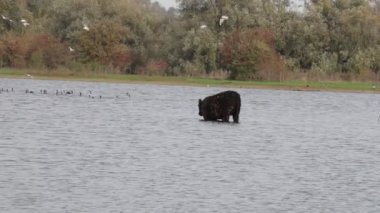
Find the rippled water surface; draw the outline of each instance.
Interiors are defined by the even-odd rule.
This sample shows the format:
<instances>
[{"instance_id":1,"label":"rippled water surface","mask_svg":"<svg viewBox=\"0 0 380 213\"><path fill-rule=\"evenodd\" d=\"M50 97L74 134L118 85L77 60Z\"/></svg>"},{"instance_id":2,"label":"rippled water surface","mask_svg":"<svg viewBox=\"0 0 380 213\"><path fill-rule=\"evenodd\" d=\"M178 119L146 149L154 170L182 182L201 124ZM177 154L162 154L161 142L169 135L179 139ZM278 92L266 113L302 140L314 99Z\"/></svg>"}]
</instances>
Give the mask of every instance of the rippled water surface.
<instances>
[{"instance_id":1,"label":"rippled water surface","mask_svg":"<svg viewBox=\"0 0 380 213\"><path fill-rule=\"evenodd\" d=\"M197 107L198 99L225 90L221 88L201 88L191 87L50 81L0 79L0 87L5 89L0 95L0 212L16 213L45 212L227 212L380 212L380 95L370 94L279 91L271 90L236 89L242 96L241 124L227 124L201 121ZM60 95L62 90L74 90L74 95ZM34 91L34 94L26 93L26 89ZM47 94L41 94L39 90L47 90Z\"/></svg>"}]
</instances>

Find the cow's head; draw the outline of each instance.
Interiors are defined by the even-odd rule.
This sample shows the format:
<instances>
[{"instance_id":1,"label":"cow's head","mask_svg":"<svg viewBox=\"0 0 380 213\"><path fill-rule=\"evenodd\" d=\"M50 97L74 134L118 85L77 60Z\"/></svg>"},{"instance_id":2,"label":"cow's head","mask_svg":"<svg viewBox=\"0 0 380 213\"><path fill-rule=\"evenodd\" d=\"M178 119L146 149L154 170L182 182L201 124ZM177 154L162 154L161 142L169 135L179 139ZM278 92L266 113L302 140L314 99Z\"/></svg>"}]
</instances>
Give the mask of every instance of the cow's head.
<instances>
[{"instance_id":1,"label":"cow's head","mask_svg":"<svg viewBox=\"0 0 380 213\"><path fill-rule=\"evenodd\" d=\"M203 116L202 109L202 101L200 98L199 100L198 106L199 110L199 116Z\"/></svg>"}]
</instances>

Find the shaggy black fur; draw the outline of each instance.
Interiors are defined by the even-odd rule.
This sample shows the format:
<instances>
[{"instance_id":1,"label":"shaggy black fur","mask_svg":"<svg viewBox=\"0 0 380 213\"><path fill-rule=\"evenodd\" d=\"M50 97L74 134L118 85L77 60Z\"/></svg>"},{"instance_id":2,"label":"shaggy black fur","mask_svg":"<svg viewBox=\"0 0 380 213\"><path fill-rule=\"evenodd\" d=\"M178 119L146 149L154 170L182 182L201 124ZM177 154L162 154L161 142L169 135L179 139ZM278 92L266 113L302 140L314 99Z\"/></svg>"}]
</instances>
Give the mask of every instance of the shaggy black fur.
<instances>
[{"instance_id":1,"label":"shaggy black fur","mask_svg":"<svg viewBox=\"0 0 380 213\"><path fill-rule=\"evenodd\" d=\"M226 91L205 98L204 100L199 99L199 105L198 103L199 111L199 115L203 117L205 121L216 121L220 119L224 122L228 122L231 114L235 123L239 123L239 117L241 102L240 96L237 92L233 91Z\"/></svg>"}]
</instances>

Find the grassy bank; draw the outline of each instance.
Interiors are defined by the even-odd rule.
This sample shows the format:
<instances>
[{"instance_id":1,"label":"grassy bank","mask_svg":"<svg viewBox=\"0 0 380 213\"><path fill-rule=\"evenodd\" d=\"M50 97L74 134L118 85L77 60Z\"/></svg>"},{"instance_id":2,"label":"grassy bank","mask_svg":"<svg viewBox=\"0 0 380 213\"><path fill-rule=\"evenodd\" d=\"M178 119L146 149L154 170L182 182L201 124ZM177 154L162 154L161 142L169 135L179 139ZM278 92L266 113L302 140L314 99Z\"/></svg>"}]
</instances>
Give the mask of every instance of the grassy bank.
<instances>
[{"instance_id":1,"label":"grassy bank","mask_svg":"<svg viewBox=\"0 0 380 213\"><path fill-rule=\"evenodd\" d=\"M203 78L178 77L162 76L147 76L135 75L115 74L93 73L89 72L83 73L75 73L67 71L55 72L51 72L31 70L11 69L4 68L0 70L0 78L31 78L27 76L29 75L33 76L33 79L48 80L59 80L80 81L103 82L126 83L143 83L170 85L208 86L215 87L246 88L278 89L290 90L323 91L361 92L369 92L380 93L380 83L364 82L346 82L342 81L326 82L287 81L279 82L247 81L219 80Z\"/></svg>"}]
</instances>

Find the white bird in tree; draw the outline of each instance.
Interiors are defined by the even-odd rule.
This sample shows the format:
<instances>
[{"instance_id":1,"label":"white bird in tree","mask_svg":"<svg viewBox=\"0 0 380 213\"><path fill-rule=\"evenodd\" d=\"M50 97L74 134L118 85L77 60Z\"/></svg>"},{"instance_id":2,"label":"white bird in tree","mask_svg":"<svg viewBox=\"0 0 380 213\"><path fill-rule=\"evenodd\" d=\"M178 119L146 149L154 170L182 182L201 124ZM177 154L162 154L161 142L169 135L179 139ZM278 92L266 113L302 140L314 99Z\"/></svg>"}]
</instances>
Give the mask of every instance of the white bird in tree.
<instances>
[{"instance_id":1,"label":"white bird in tree","mask_svg":"<svg viewBox=\"0 0 380 213\"><path fill-rule=\"evenodd\" d=\"M206 29L207 27L208 26L204 24L200 26L200 29Z\"/></svg>"},{"instance_id":2,"label":"white bird in tree","mask_svg":"<svg viewBox=\"0 0 380 213\"><path fill-rule=\"evenodd\" d=\"M30 25L25 19L21 19L20 22L26 27Z\"/></svg>"},{"instance_id":3,"label":"white bird in tree","mask_svg":"<svg viewBox=\"0 0 380 213\"><path fill-rule=\"evenodd\" d=\"M0 16L3 18L1 19L6 20L12 23L15 22L13 20L3 15Z\"/></svg>"},{"instance_id":4,"label":"white bird in tree","mask_svg":"<svg viewBox=\"0 0 380 213\"><path fill-rule=\"evenodd\" d=\"M89 31L90 29L87 24L83 24L83 28L85 31Z\"/></svg>"},{"instance_id":5,"label":"white bird in tree","mask_svg":"<svg viewBox=\"0 0 380 213\"><path fill-rule=\"evenodd\" d=\"M225 15L221 16L221 17L219 21L219 25L222 26L225 21L229 19L229 17Z\"/></svg>"},{"instance_id":6,"label":"white bird in tree","mask_svg":"<svg viewBox=\"0 0 380 213\"><path fill-rule=\"evenodd\" d=\"M68 48L70 52L74 52L76 50L71 47L68 47Z\"/></svg>"}]
</instances>

